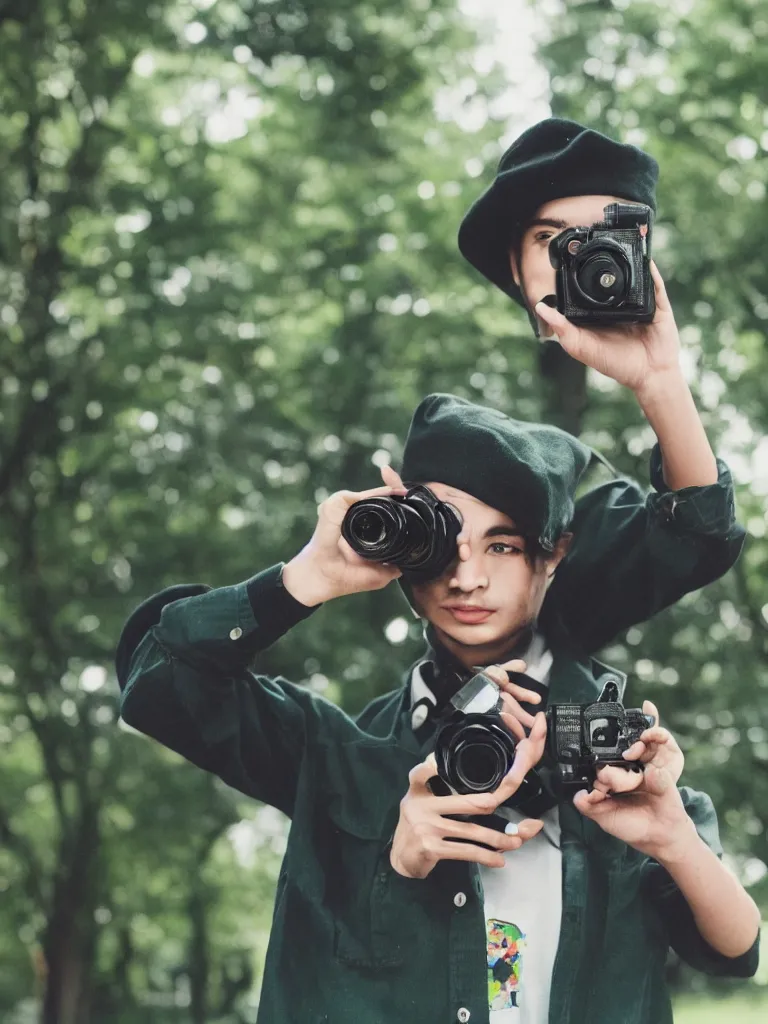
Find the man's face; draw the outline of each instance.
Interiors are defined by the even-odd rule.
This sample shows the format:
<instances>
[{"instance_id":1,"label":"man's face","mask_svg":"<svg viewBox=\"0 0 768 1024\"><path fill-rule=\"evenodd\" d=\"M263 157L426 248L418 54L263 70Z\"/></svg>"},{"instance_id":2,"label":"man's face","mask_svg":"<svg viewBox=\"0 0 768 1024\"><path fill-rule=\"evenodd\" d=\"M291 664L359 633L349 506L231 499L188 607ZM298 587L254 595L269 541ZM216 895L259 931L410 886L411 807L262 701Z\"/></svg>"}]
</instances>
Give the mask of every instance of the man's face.
<instances>
[{"instance_id":1,"label":"man's face","mask_svg":"<svg viewBox=\"0 0 768 1024\"><path fill-rule=\"evenodd\" d=\"M521 289L528 308L532 315L535 304L547 295L555 294L555 271L550 262L548 251L550 240L567 227L588 226L603 219L603 208L611 202L624 201L612 196L597 195L569 197L551 200L540 207L523 230L520 248L520 265L514 252L510 252L510 263L514 281ZM551 336L551 329L536 316L541 339Z\"/></svg>"},{"instance_id":2,"label":"man's face","mask_svg":"<svg viewBox=\"0 0 768 1024\"><path fill-rule=\"evenodd\" d=\"M492 663L513 646L516 640L537 618L553 571L567 549L568 537L561 541L552 555L531 557L525 541L510 518L463 491L438 483L429 483L429 487L438 498L454 506L459 512L463 521L461 537L463 554L437 580L412 586L413 598L420 614L433 625L442 643L467 666Z\"/></svg>"}]
</instances>

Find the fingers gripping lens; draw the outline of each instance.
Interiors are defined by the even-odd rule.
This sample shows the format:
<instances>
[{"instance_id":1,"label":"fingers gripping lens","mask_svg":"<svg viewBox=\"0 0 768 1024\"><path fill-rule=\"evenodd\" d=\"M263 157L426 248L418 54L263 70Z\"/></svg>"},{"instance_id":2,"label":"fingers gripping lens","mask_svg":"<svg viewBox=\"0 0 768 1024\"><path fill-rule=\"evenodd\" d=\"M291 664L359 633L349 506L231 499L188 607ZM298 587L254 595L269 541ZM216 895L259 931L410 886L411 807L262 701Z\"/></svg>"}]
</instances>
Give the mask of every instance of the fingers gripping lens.
<instances>
[{"instance_id":1,"label":"fingers gripping lens","mask_svg":"<svg viewBox=\"0 0 768 1024\"><path fill-rule=\"evenodd\" d=\"M406 495L366 499L354 503L348 510L342 523L342 535L358 555L371 561L385 562L401 569L411 582L420 582L439 577L456 557L456 541L462 526L461 519L454 508L442 502L426 487L419 485L410 489Z\"/></svg>"}]
</instances>

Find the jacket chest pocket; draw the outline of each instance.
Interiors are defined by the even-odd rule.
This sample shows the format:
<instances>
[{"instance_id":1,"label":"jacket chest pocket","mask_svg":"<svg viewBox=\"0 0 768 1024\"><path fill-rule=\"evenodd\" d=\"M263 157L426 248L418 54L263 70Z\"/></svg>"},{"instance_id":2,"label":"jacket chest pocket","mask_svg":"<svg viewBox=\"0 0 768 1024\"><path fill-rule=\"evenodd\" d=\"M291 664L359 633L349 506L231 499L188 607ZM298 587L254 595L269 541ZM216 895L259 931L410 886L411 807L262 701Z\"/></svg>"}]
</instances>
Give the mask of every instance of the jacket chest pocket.
<instances>
[{"instance_id":1,"label":"jacket chest pocket","mask_svg":"<svg viewBox=\"0 0 768 1024\"><path fill-rule=\"evenodd\" d=\"M325 854L326 899L334 924L334 952L337 959L351 966L374 968L399 966L405 958L396 923L396 909L393 905L392 877L394 873L389 861L389 840L392 834L376 828L373 820L368 828L358 819L351 819L344 814L343 808L336 806L329 815L329 830Z\"/></svg>"},{"instance_id":2,"label":"jacket chest pocket","mask_svg":"<svg viewBox=\"0 0 768 1024\"><path fill-rule=\"evenodd\" d=\"M335 957L341 962L358 968L391 968L400 966L408 957L420 914L429 898L429 886L426 880L405 879L392 870L389 858L391 841L399 818L399 801L408 789L408 771L414 762L411 754L405 761L400 753L359 744L342 772L335 772L336 785L325 801L325 840L323 847L326 905L333 919Z\"/></svg>"}]
</instances>

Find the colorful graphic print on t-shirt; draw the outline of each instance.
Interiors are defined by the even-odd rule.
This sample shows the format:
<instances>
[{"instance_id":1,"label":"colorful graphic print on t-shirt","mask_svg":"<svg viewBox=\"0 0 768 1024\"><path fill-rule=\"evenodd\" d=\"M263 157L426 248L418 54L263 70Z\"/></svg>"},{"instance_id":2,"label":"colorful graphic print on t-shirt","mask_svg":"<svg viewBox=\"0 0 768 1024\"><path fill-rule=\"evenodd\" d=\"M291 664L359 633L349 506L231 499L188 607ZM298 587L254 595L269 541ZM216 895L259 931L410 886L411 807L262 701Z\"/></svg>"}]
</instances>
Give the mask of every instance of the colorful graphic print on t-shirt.
<instances>
[{"instance_id":1,"label":"colorful graphic print on t-shirt","mask_svg":"<svg viewBox=\"0 0 768 1024\"><path fill-rule=\"evenodd\" d=\"M515 924L496 920L487 920L487 960L489 1003L489 1010L502 1010L521 1006L522 986L522 955L525 944L525 936Z\"/></svg>"}]
</instances>

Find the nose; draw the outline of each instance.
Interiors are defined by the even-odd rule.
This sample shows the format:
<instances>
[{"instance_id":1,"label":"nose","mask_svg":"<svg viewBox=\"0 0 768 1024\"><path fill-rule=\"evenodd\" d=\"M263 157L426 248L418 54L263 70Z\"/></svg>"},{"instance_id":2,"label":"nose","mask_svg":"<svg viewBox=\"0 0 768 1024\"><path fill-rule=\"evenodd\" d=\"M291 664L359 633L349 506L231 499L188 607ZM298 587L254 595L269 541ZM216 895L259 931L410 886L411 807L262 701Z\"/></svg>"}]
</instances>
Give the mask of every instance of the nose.
<instances>
[{"instance_id":1,"label":"nose","mask_svg":"<svg viewBox=\"0 0 768 1024\"><path fill-rule=\"evenodd\" d=\"M474 555L470 548L469 557L465 559L459 558L451 567L449 585L450 589L458 589L465 593L471 593L476 590L488 587L488 579L482 564L481 558Z\"/></svg>"}]
</instances>

